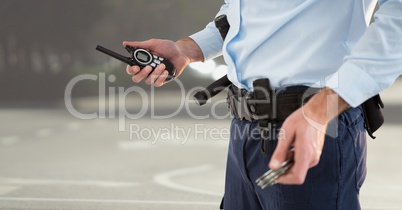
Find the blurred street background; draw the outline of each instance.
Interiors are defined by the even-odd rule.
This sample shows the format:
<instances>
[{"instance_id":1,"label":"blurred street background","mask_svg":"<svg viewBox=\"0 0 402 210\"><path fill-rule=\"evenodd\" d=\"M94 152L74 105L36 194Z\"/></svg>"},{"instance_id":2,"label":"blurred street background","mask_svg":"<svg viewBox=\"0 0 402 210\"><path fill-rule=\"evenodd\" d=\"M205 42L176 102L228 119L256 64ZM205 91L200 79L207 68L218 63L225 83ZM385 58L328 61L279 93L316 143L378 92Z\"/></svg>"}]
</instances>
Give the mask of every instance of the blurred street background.
<instances>
[{"instance_id":1,"label":"blurred street background","mask_svg":"<svg viewBox=\"0 0 402 210\"><path fill-rule=\"evenodd\" d=\"M223 1L171 0L89 0L83 1L67 0L2 0L0 6L0 210L93 210L148 209L185 210L218 209L223 192L225 163L227 152L230 118L227 114L224 92L220 94L204 107L198 107L191 98L196 88L205 87L226 71L221 57L213 61L188 67L179 80L157 89L142 84L133 84L125 72L125 65L95 50L98 44L122 54L126 53L121 43L125 40L145 40L153 37L177 40L201 29L213 18ZM402 80L398 79L392 87L383 92L385 124L376 134L377 138L369 141L368 156L368 176L361 192L362 205L364 210L402 210L402 170L399 166L402 160L402 140L400 132L402 128Z\"/></svg>"},{"instance_id":2,"label":"blurred street background","mask_svg":"<svg viewBox=\"0 0 402 210\"><path fill-rule=\"evenodd\" d=\"M219 9L222 2L216 1L176 0L169 1L153 0L91 0L81 1L75 0L69 1L37 0L33 1L17 0L2 0L0 4L0 84L1 104L6 105L9 101L14 102L18 100L23 107L27 103L46 105L53 105L54 102L63 98L65 88L70 80L78 75L106 73L106 76L115 75L117 79L112 86L126 88L132 86L131 78L126 75L125 66L121 62L111 58L95 50L96 45L100 45L127 56L127 52L122 45L122 41L141 41L153 38L158 38L176 40L187 36L205 27L206 23L212 20ZM186 88L190 88L206 84L213 80L211 74L204 74L198 71L190 71L184 72L182 79ZM98 86L92 83L83 83L75 87L73 97L91 96L98 93ZM164 89L176 89L177 87L168 84ZM185 79L197 76L197 79ZM211 72L216 68L212 65ZM147 87L141 83L140 87ZM217 58L218 63L223 62Z\"/></svg>"}]
</instances>

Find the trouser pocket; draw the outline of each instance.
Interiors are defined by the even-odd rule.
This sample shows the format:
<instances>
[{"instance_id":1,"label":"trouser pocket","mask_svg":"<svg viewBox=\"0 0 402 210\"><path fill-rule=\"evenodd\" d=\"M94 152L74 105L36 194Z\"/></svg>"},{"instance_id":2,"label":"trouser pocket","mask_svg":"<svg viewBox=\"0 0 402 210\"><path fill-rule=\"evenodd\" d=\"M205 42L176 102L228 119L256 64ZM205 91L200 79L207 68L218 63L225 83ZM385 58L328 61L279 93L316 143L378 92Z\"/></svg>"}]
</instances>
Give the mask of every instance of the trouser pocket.
<instances>
[{"instance_id":1,"label":"trouser pocket","mask_svg":"<svg viewBox=\"0 0 402 210\"><path fill-rule=\"evenodd\" d=\"M355 175L356 183L356 190L358 190L359 191L363 184L366 177L367 170L366 165L367 153L367 149L366 136L364 128L363 122L359 122L359 124L349 128L348 131L353 139L354 152L356 165L356 171Z\"/></svg>"},{"instance_id":2,"label":"trouser pocket","mask_svg":"<svg viewBox=\"0 0 402 210\"><path fill-rule=\"evenodd\" d=\"M348 180L348 176L349 177L353 176L354 180L349 180L354 182L354 186L357 191L359 191L365 179L367 171L366 168L367 148L365 128L364 127L364 120L361 108L355 108L347 112L341 116L340 122L345 128L345 133L341 135L339 140L341 145L342 154L341 165L341 172L344 179Z\"/></svg>"}]
</instances>

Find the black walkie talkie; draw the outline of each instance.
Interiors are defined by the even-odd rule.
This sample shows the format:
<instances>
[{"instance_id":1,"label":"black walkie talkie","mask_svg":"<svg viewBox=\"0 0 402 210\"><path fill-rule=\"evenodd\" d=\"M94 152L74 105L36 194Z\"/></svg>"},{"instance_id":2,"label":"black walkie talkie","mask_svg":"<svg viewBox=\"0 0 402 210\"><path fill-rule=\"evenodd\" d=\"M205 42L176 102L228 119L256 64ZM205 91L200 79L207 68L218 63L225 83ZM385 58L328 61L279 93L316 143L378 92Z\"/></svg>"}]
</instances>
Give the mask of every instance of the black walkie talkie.
<instances>
[{"instance_id":1,"label":"black walkie talkie","mask_svg":"<svg viewBox=\"0 0 402 210\"><path fill-rule=\"evenodd\" d=\"M110 50L99 45L97 45L96 50L97 50L117 59L131 66L137 65L141 68L143 68L148 65L155 69L157 65L162 64L162 63L166 66L166 70L167 70L169 74L165 81L170 81L174 79L176 74L176 70L173 64L168 60L164 58L154 55L148 51L144 49L127 46L124 48L129 52L130 56L128 57L124 56Z\"/></svg>"}]
</instances>

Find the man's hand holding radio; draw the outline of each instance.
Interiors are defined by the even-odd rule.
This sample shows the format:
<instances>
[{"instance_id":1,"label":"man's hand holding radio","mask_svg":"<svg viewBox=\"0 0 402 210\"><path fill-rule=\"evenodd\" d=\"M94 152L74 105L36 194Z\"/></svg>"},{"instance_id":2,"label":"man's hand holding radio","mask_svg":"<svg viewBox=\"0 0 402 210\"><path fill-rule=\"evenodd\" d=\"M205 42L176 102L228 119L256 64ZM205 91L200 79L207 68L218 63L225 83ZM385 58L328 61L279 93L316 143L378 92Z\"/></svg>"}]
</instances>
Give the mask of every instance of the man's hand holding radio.
<instances>
[{"instance_id":1,"label":"man's hand holding radio","mask_svg":"<svg viewBox=\"0 0 402 210\"><path fill-rule=\"evenodd\" d=\"M126 41L122 43L125 46L129 46L146 49L150 51L151 53L162 57L166 59L170 60L176 69L176 78L182 73L185 68L190 62L203 61L204 59L201 50L195 42L190 38L185 38L175 42L169 40L153 39L141 42L130 42ZM132 75L133 82L137 83L141 81L145 78L145 83L150 85L154 84L155 87L159 87L166 83L165 80L167 78L168 74L167 70L165 70L165 65L159 64L153 72L151 66L147 66L142 69L138 66L127 66L126 70L129 75Z\"/></svg>"}]
</instances>

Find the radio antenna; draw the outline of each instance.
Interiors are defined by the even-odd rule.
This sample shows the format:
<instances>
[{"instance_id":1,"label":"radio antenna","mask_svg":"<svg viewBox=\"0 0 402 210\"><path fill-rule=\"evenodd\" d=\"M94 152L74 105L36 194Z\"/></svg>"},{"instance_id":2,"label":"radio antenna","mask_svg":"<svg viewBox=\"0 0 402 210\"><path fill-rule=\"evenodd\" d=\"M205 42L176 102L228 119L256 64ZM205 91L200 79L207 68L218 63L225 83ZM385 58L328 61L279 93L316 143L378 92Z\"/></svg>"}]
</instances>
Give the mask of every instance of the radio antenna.
<instances>
[{"instance_id":1,"label":"radio antenna","mask_svg":"<svg viewBox=\"0 0 402 210\"><path fill-rule=\"evenodd\" d=\"M97 50L104 53L121 61L131 66L135 64L131 59L130 57L127 57L119 54L110 50L99 45L97 45L96 50Z\"/></svg>"}]
</instances>

